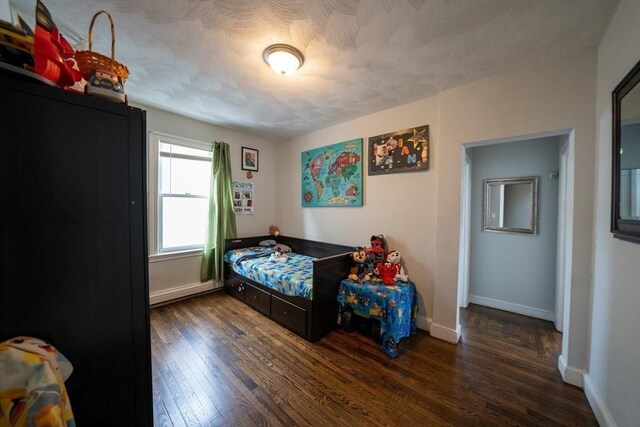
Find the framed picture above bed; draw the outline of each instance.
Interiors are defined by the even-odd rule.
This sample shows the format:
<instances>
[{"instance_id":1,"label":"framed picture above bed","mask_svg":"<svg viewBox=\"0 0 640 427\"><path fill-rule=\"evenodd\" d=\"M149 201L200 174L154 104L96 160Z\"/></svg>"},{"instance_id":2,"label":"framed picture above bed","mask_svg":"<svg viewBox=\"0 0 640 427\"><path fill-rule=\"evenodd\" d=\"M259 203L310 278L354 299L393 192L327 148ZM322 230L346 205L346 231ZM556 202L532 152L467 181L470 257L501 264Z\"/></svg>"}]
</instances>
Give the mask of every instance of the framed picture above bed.
<instances>
[{"instance_id":1,"label":"framed picture above bed","mask_svg":"<svg viewBox=\"0 0 640 427\"><path fill-rule=\"evenodd\" d=\"M404 172L413 172L427 170L429 161L429 126L425 125L417 127L401 130L381 135L370 137L368 141L368 175L375 175L390 174Z\"/></svg>"},{"instance_id":2,"label":"framed picture above bed","mask_svg":"<svg viewBox=\"0 0 640 427\"><path fill-rule=\"evenodd\" d=\"M363 202L362 194L363 176L362 153L362 139L360 138L306 151L301 153L301 193L302 207L361 207Z\"/></svg>"},{"instance_id":3,"label":"framed picture above bed","mask_svg":"<svg viewBox=\"0 0 640 427\"><path fill-rule=\"evenodd\" d=\"M259 153L257 149L248 148L246 147L242 147L241 152L241 156L242 162L241 166L242 170L253 171L258 171L259 161Z\"/></svg>"}]
</instances>

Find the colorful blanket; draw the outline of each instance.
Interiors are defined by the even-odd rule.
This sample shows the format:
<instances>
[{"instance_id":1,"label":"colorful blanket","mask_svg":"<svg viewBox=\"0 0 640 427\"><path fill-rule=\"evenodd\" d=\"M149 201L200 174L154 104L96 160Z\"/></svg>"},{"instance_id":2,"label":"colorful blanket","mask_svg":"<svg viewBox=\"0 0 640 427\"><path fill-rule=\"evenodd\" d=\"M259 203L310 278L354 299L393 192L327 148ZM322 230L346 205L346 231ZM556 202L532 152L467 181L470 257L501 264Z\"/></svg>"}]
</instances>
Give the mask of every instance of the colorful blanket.
<instances>
[{"instance_id":1,"label":"colorful blanket","mask_svg":"<svg viewBox=\"0 0 640 427\"><path fill-rule=\"evenodd\" d=\"M265 247L258 246L254 247L249 247L231 250L225 253L224 260L233 264L238 265L244 260L260 257L266 256L270 256L274 251L274 247Z\"/></svg>"},{"instance_id":2,"label":"colorful blanket","mask_svg":"<svg viewBox=\"0 0 640 427\"><path fill-rule=\"evenodd\" d=\"M278 259L271 259L270 255L274 251L269 248L250 247L229 251L225 254L225 261L229 262L234 271L267 287L286 295L303 297L312 300L313 276L313 262L316 258L294 253L287 254L286 260Z\"/></svg>"},{"instance_id":3,"label":"colorful blanket","mask_svg":"<svg viewBox=\"0 0 640 427\"><path fill-rule=\"evenodd\" d=\"M28 337L17 337L0 343L0 427L28 426L41 427L74 427L75 423L73 414L64 383L71 374L73 369L71 363L51 345L39 339Z\"/></svg>"}]
</instances>

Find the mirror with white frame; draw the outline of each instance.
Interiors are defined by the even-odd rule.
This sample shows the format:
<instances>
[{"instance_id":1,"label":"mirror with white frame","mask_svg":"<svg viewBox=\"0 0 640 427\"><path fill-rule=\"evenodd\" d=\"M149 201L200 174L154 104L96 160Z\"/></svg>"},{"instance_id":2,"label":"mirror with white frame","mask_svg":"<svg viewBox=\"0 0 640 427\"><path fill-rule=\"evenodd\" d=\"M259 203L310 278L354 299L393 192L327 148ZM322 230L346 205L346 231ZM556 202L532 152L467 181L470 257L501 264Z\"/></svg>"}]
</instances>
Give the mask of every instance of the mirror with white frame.
<instances>
[{"instance_id":1,"label":"mirror with white frame","mask_svg":"<svg viewBox=\"0 0 640 427\"><path fill-rule=\"evenodd\" d=\"M484 179L484 212L483 231L507 233L536 234L537 226L537 205L538 177L521 177L517 178Z\"/></svg>"}]
</instances>

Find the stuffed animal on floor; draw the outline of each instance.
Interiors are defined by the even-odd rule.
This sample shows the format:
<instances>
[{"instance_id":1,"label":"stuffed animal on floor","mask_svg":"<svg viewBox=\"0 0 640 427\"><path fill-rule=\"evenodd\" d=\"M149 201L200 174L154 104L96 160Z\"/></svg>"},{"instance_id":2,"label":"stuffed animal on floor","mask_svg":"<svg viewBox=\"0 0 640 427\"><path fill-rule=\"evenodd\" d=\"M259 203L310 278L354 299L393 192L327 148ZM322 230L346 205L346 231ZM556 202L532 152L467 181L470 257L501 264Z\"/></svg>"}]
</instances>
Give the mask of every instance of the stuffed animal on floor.
<instances>
[{"instance_id":1,"label":"stuffed animal on floor","mask_svg":"<svg viewBox=\"0 0 640 427\"><path fill-rule=\"evenodd\" d=\"M409 277L405 273L404 269L401 263L402 260L401 255L397 250L393 250L388 253L386 259L386 263L391 265L395 270L395 274L394 279L400 281L405 282L405 283L409 281Z\"/></svg>"},{"instance_id":2,"label":"stuffed animal on floor","mask_svg":"<svg viewBox=\"0 0 640 427\"><path fill-rule=\"evenodd\" d=\"M347 278L354 281L369 281L370 277L368 273L367 267L365 263L367 259L367 254L364 248L360 247L356 247L351 255L354 264L351 268L350 273Z\"/></svg>"},{"instance_id":3,"label":"stuffed animal on floor","mask_svg":"<svg viewBox=\"0 0 640 427\"><path fill-rule=\"evenodd\" d=\"M269 229L269 234L274 236L277 237L281 234L280 233L279 228L275 225L271 225Z\"/></svg>"}]
</instances>

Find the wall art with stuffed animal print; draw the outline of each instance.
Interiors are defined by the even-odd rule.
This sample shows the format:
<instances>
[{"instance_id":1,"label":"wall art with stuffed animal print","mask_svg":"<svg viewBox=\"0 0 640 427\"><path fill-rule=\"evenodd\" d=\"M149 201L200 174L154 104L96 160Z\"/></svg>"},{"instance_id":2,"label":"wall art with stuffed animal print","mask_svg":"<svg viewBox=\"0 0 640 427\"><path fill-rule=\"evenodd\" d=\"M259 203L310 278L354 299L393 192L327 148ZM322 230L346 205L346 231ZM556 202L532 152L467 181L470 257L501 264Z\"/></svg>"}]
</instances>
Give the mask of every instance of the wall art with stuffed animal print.
<instances>
[{"instance_id":1,"label":"wall art with stuffed animal print","mask_svg":"<svg viewBox=\"0 0 640 427\"><path fill-rule=\"evenodd\" d=\"M401 130L368 138L368 175L378 175L405 172L412 172L428 170L429 156L429 125Z\"/></svg>"}]
</instances>

